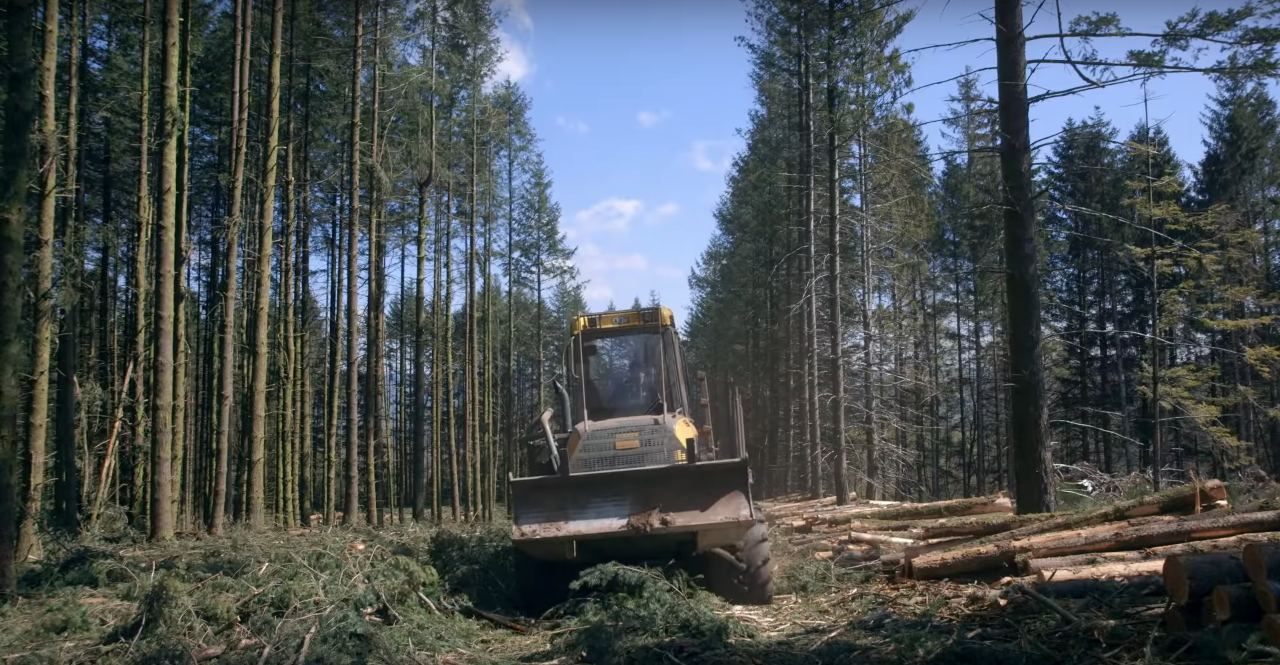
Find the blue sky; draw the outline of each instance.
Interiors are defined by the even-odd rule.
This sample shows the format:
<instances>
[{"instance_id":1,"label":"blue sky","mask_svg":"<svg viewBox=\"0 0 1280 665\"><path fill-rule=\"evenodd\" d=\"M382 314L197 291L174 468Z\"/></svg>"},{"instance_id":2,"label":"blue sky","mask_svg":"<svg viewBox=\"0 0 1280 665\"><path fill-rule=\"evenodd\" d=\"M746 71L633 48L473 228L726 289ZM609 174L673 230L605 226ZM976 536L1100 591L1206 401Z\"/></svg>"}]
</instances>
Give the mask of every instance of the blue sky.
<instances>
[{"instance_id":1,"label":"blue sky","mask_svg":"<svg viewBox=\"0 0 1280 665\"><path fill-rule=\"evenodd\" d=\"M611 298L621 307L655 289L683 322L689 301L687 276L714 230L712 211L722 191L730 157L743 147L736 130L745 126L753 99L746 54L734 39L748 32L742 0L494 0L508 11L502 36L506 57L499 74L517 79L532 97L532 119L553 177L554 195L563 210L562 225L577 248L577 263L588 283L586 295L591 308L603 308ZM1200 115L1214 86L1205 78L1191 74L1171 76L1149 83L1151 117L1171 134L1176 152L1184 161L1197 161L1202 152ZM909 0L920 11L899 42L904 50L992 35L991 3L971 0ZM1141 88L1134 84L1049 101L1032 108L1032 141L1057 132L1068 117L1085 118L1098 105L1124 135L1143 116ZM1195 6L1190 0L1103 2L1096 0L1060 0L1064 20L1093 11L1120 11L1127 28L1156 32L1164 21ZM981 43L948 50L929 50L911 54L915 86L956 77L968 67L994 67L994 43ZM908 97L921 123L943 117L954 83L919 89ZM1032 92L1077 86L1080 80L1066 67L1046 64L1030 76ZM1027 34L1056 32L1054 3L1046 2ZM1054 40L1031 42L1027 57L1060 57ZM931 149L940 146L939 122L926 124ZM994 71L979 74L994 96ZM1029 21L1036 6L1024 8ZM1137 39L1127 47L1145 45Z\"/></svg>"}]
</instances>

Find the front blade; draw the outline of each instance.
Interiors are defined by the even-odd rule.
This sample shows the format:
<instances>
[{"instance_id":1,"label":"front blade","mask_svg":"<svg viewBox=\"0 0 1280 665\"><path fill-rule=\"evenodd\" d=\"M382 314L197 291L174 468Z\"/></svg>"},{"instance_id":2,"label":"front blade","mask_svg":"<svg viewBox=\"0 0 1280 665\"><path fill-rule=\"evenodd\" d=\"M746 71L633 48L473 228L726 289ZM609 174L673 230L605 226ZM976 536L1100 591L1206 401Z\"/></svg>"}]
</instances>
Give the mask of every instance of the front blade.
<instances>
[{"instance_id":1,"label":"front blade","mask_svg":"<svg viewBox=\"0 0 1280 665\"><path fill-rule=\"evenodd\" d=\"M515 479L510 482L514 523L513 541L562 541L625 535L673 533L748 526L754 522L750 497L750 476L746 460L726 460L691 464Z\"/></svg>"}]
</instances>

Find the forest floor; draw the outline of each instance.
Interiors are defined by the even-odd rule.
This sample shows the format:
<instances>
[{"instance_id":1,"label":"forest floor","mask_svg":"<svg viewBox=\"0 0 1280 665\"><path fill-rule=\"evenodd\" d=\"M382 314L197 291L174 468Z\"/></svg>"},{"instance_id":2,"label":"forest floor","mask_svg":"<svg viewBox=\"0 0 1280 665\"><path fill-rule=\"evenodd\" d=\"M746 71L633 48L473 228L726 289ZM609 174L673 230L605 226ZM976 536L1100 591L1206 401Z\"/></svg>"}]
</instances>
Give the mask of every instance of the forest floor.
<instances>
[{"instance_id":1,"label":"forest floor","mask_svg":"<svg viewBox=\"0 0 1280 665\"><path fill-rule=\"evenodd\" d=\"M45 540L45 560L23 571L21 599L0 609L0 663L376 663L449 665L507 663L554 665L634 663L752 665L950 663L1039 665L1280 662L1280 652L1267 646L1252 626L1186 635L1167 635L1159 626L1165 599L1104 586L1088 597L1045 601L1009 585L889 582L875 573L807 559L780 539L775 539L776 597L771 607L731 606L705 592L684 574L606 564L583 572L572 599L541 617L524 617L512 609L512 564L506 524L418 527L293 529L254 533L236 529L220 539L188 534L167 545L152 545L125 528L72 541Z\"/></svg>"}]
</instances>

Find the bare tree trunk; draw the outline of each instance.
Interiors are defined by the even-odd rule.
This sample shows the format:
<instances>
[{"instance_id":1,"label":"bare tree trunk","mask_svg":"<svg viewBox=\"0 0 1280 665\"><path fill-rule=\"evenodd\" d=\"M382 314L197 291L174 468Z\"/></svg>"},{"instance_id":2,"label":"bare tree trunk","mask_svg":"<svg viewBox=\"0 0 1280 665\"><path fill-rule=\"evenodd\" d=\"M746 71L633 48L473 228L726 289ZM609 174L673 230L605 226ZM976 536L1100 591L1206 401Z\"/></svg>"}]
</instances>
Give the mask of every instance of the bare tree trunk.
<instances>
[{"instance_id":1,"label":"bare tree trunk","mask_svg":"<svg viewBox=\"0 0 1280 665\"><path fill-rule=\"evenodd\" d=\"M380 45L381 13L380 2L375 2L374 10L373 59L373 79L371 129L369 244L367 325L367 338L365 387L366 501L369 525L383 526L384 516L378 509L376 447L380 436L380 409L382 397L382 387L379 380L382 360L382 342L379 322L382 305L382 292L381 283L384 273L384 257L382 253L377 173L379 138L378 133L380 85Z\"/></svg>"},{"instance_id":2,"label":"bare tree trunk","mask_svg":"<svg viewBox=\"0 0 1280 665\"><path fill-rule=\"evenodd\" d=\"M251 399L250 454L247 519L250 528L259 529L264 526L265 512L265 500L267 369L269 359L268 318L276 184L278 162L281 76L280 71L284 6L283 0L273 0L267 98L268 106L267 129L267 142L264 153L263 186L259 210L259 235L257 258Z\"/></svg>"},{"instance_id":3,"label":"bare tree trunk","mask_svg":"<svg viewBox=\"0 0 1280 665\"><path fill-rule=\"evenodd\" d=\"M846 505L848 501L848 484L846 479L847 457L845 438L846 419L845 410L845 391L843 359L843 343L844 333L841 314L841 258L839 213L840 189L838 149L838 85L835 60L836 0L828 0L827 15L827 87L828 149L827 160L829 243L829 266L830 312L829 329L831 348L833 431L833 446L836 452L835 462L834 489L837 505ZM871 497L875 479L868 474L867 498Z\"/></svg>"},{"instance_id":4,"label":"bare tree trunk","mask_svg":"<svg viewBox=\"0 0 1280 665\"><path fill-rule=\"evenodd\" d=\"M19 531L16 558L19 563L43 558L36 529L41 512L41 500L44 489L44 473L49 414L49 380L53 327L54 297L52 283L53 248L55 231L58 143L58 132L55 104L55 92L60 12L57 0L44 0L44 36L40 72L40 121L39 126L41 149L39 170L41 175L40 200L36 238L33 374L30 416L28 422L25 498L21 526Z\"/></svg>"},{"instance_id":5,"label":"bare tree trunk","mask_svg":"<svg viewBox=\"0 0 1280 665\"><path fill-rule=\"evenodd\" d=\"M1025 77L1026 61L1021 0L995 0L996 47L999 82L999 111L1001 166L1004 184L1005 253L1007 257L1008 329L1012 391L1011 416L1011 439L1015 448L1016 503L1019 514L1050 512L1054 505L1048 446L1048 431L1041 338L1040 281L1036 242L1036 220L1032 184L1028 102Z\"/></svg>"},{"instance_id":6,"label":"bare tree trunk","mask_svg":"<svg viewBox=\"0 0 1280 665\"><path fill-rule=\"evenodd\" d=\"M164 0L164 20L162 36L162 113L160 135L162 146L158 177L160 208L156 226L157 257L155 313L153 339L155 350L153 382L153 435L151 457L151 540L171 540L174 534L172 491L173 402L174 382L174 321L175 259L177 244L176 225L177 153L181 110L179 106L178 84L179 72L180 0Z\"/></svg>"},{"instance_id":7,"label":"bare tree trunk","mask_svg":"<svg viewBox=\"0 0 1280 665\"><path fill-rule=\"evenodd\" d=\"M413 433L414 431L412 480L413 486L413 518L420 523L425 520L427 487L426 474L425 392L426 387L425 364L425 282L427 204L435 177L436 163L436 127L435 114L436 70L436 4L433 0L430 57L431 83L429 101L429 165L426 176L418 183L417 258L415 280L414 381ZM438 431L438 417L433 431ZM435 266L438 282L438 260ZM436 315L433 302L433 317ZM437 396L433 394L433 404Z\"/></svg>"},{"instance_id":8,"label":"bare tree trunk","mask_svg":"<svg viewBox=\"0 0 1280 665\"><path fill-rule=\"evenodd\" d=\"M446 251L441 225L445 218L439 198L437 198L434 225L434 239L432 325L433 333L432 356L432 411L433 411L431 476L432 480L432 510L434 519L438 522L442 520L441 493L442 443L443 390L444 386L443 380L444 366L441 356L441 349L443 342L441 266L442 252Z\"/></svg>"},{"instance_id":9,"label":"bare tree trunk","mask_svg":"<svg viewBox=\"0 0 1280 665\"><path fill-rule=\"evenodd\" d=\"M820 437L820 417L818 345L817 299L816 214L814 210L815 180L812 59L809 53L806 40L803 58L804 75L802 83L804 90L803 110L805 165L804 176L805 180L803 212L807 229L806 274L808 296L806 309L807 325L806 329L808 392L808 417L811 475L809 488L811 495L816 498L823 496L822 460L822 449Z\"/></svg>"},{"instance_id":10,"label":"bare tree trunk","mask_svg":"<svg viewBox=\"0 0 1280 665\"><path fill-rule=\"evenodd\" d=\"M249 86L248 75L250 56L252 17L247 0L236 0L234 17L236 38L234 47L232 147L232 181L228 214L225 226L226 231L225 282L222 298L222 310L223 314L219 365L217 455L214 488L213 516L208 527L210 535L221 535L226 513L229 478L231 415L234 390L235 348L235 316L237 285L237 264L239 233L242 221L244 166L247 149L247 122L249 99Z\"/></svg>"},{"instance_id":11,"label":"bare tree trunk","mask_svg":"<svg viewBox=\"0 0 1280 665\"><path fill-rule=\"evenodd\" d=\"M133 432L132 493L130 511L131 520L137 520L144 511L146 490L146 472L147 460L144 443L147 439L146 420L146 353L146 299L149 282L147 268L150 251L150 224L152 215L149 188L149 154L150 66L151 0L143 0L143 29L140 74L141 85L138 182L136 201L138 231L134 259L133 275L135 299L133 338L134 346L133 353L135 369L133 388Z\"/></svg>"},{"instance_id":12,"label":"bare tree trunk","mask_svg":"<svg viewBox=\"0 0 1280 665\"><path fill-rule=\"evenodd\" d=\"M187 285L188 256L190 249L188 222L189 139L191 104L191 0L183 0L182 13L180 65L182 73L182 117L177 159L174 298L175 326L174 343L175 357L173 445L171 500L177 528L181 528L190 515L189 500L193 493L193 483L187 481L184 495L184 476L194 478L194 474L184 473L184 469L192 466L193 458L185 452L188 445L187 429L188 371L189 355L187 351Z\"/></svg>"},{"instance_id":13,"label":"bare tree trunk","mask_svg":"<svg viewBox=\"0 0 1280 665\"><path fill-rule=\"evenodd\" d=\"M478 402L479 388L477 384L479 369L477 330L477 266L476 237L478 212L478 136L479 92L473 89L471 97L472 105L469 209L469 219L467 245L467 285L465 335L465 376L464 380L466 403L464 428L466 473L467 511L469 519L475 519L479 501L478 474L477 462L479 442L477 427L479 423Z\"/></svg>"},{"instance_id":14,"label":"bare tree trunk","mask_svg":"<svg viewBox=\"0 0 1280 665\"><path fill-rule=\"evenodd\" d=\"M458 459L459 455L456 433L457 420L454 406L456 402L454 398L455 385L453 375L454 363L452 309L452 291L453 203L453 184L450 180L447 193L444 213L445 225L445 240L444 247L445 267L443 304L444 312L443 325L441 333L444 337L445 353L445 362L442 372L444 379L443 397L447 405L448 431L448 448L450 456L451 478L451 502L452 516L455 522L459 519L461 510L460 501L460 487Z\"/></svg>"},{"instance_id":15,"label":"bare tree trunk","mask_svg":"<svg viewBox=\"0 0 1280 665\"><path fill-rule=\"evenodd\" d=\"M77 376L79 325L83 272L83 257L78 230L84 227L85 199L83 160L86 154L78 148L81 130L79 98L81 89L79 79L83 58L87 57L87 43L81 51L82 30L87 30L87 11L84 0L72 3L69 14L70 28L68 67L67 138L66 181L73 189L71 204L64 207L62 216L64 291L70 296L63 317L58 346L58 361L56 430L57 470L52 523L67 533L78 533L80 502L76 461L76 422L78 413ZM92 469L92 457L86 453L84 459L85 469Z\"/></svg>"},{"instance_id":16,"label":"bare tree trunk","mask_svg":"<svg viewBox=\"0 0 1280 665\"><path fill-rule=\"evenodd\" d=\"M363 11L362 0L355 0L354 23L353 66L351 84L350 155L347 241L348 245L347 288L347 373L347 481L343 523L349 526L359 524L359 473L358 434L359 422L358 399L358 272L357 268L360 206L359 196L361 84L363 39ZM366 462L371 466L374 460L370 459Z\"/></svg>"},{"instance_id":17,"label":"bare tree trunk","mask_svg":"<svg viewBox=\"0 0 1280 665\"><path fill-rule=\"evenodd\" d=\"M296 20L296 0L290 0L288 79L287 86L285 168L285 199L282 237L280 298L282 305L283 342L281 346L282 360L278 362L281 374L281 427L284 437L283 445L284 457L276 463L285 469L284 495L285 505L281 520L284 526L292 526L304 518L299 510L297 451L299 445L295 409L296 386L298 382L295 295L293 269L295 257L293 243L295 232L297 202L294 172L294 73L296 50L294 31Z\"/></svg>"},{"instance_id":18,"label":"bare tree trunk","mask_svg":"<svg viewBox=\"0 0 1280 665\"><path fill-rule=\"evenodd\" d=\"M302 397L298 415L301 420L300 447L300 461L302 472L300 480L301 522L304 527L311 527L311 517L315 510L314 443L312 433L314 406L311 378L311 350L310 333L312 314L310 305L311 215L311 169L310 165L311 111L311 64L308 56L304 100L302 174L303 178L300 214L302 218L300 233L299 289L301 330L298 341L299 352L297 360L302 380ZM326 524L332 523L326 515Z\"/></svg>"},{"instance_id":19,"label":"bare tree trunk","mask_svg":"<svg viewBox=\"0 0 1280 665\"><path fill-rule=\"evenodd\" d=\"M335 192L331 208L333 216L330 244L330 264L334 267L329 272L329 292L331 296L328 365L328 383L325 402L326 429L325 434L325 524L332 526L336 520L338 491L337 460L341 366L343 351L341 342L343 302L341 283L345 252L339 212L338 196Z\"/></svg>"},{"instance_id":20,"label":"bare tree trunk","mask_svg":"<svg viewBox=\"0 0 1280 665\"><path fill-rule=\"evenodd\" d=\"M29 185L30 135L35 125L35 78L31 28L35 13L33 0L10 0L5 13L7 19L6 82L3 141L0 146L0 200L4 207L0 222L0 597L9 597L15 589L14 557L19 519L17 474L21 433L19 423L20 399L19 379L24 349L21 327L23 316L23 247L27 189Z\"/></svg>"}]
</instances>

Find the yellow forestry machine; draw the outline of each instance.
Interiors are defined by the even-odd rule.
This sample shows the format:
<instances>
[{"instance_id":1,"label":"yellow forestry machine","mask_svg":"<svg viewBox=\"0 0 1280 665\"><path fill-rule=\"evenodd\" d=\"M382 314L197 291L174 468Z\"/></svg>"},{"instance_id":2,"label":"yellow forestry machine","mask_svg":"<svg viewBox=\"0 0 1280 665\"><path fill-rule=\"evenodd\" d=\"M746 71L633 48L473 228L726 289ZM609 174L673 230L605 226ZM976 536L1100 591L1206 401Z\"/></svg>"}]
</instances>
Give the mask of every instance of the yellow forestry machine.
<instances>
[{"instance_id":1,"label":"yellow forestry machine","mask_svg":"<svg viewBox=\"0 0 1280 665\"><path fill-rule=\"evenodd\" d=\"M567 386L556 380L560 414L547 408L523 442L529 476L509 479L518 590L525 607L545 607L563 598L569 584L584 567L607 561L630 563L674 563L703 576L708 590L736 604L769 604L773 597L767 525L752 496L740 401L733 390L726 420L732 433L723 451L713 440L706 376L700 372L691 382L670 308L656 306L622 311L581 314L571 321L569 341L564 350ZM699 414L692 413L689 395L696 390Z\"/></svg>"}]
</instances>

